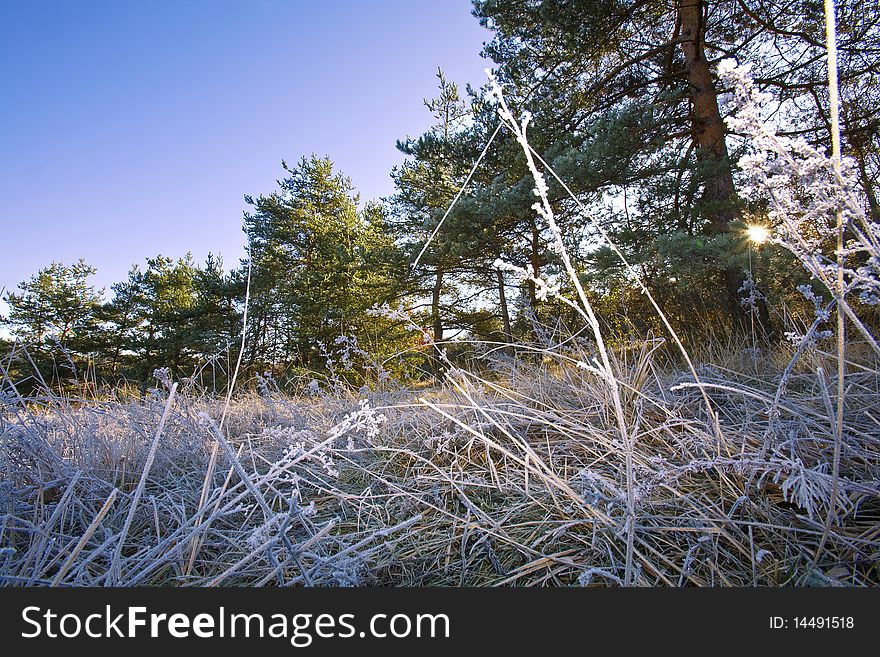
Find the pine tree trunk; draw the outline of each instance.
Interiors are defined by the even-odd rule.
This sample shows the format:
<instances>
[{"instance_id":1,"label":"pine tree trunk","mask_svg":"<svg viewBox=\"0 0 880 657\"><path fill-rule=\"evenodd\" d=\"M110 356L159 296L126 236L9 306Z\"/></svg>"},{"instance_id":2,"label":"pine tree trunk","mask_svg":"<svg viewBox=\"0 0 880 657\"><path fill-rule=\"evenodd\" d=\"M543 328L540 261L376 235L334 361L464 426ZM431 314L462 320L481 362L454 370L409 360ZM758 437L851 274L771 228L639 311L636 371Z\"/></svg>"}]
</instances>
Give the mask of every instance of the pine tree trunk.
<instances>
[{"instance_id":1,"label":"pine tree trunk","mask_svg":"<svg viewBox=\"0 0 880 657\"><path fill-rule=\"evenodd\" d=\"M876 222L880 221L880 205L869 175L867 169L865 152L862 144L858 143L852 145L861 180L866 196L868 204L869 221Z\"/></svg>"},{"instance_id":2,"label":"pine tree trunk","mask_svg":"<svg viewBox=\"0 0 880 657\"><path fill-rule=\"evenodd\" d=\"M533 270L532 274L534 278L538 278L540 274L541 263L540 260L540 232L535 218L533 215L531 226L531 244L530 263ZM533 312L537 313L537 299L536 286L533 280L529 280L528 284L530 308Z\"/></svg>"},{"instance_id":3,"label":"pine tree trunk","mask_svg":"<svg viewBox=\"0 0 880 657\"><path fill-rule=\"evenodd\" d=\"M443 338L443 329L442 318L440 312L440 303L444 273L442 269L438 269L436 273L436 278L432 293L432 311L433 337L435 344L436 353L432 361L432 367L434 375L439 377L442 372L442 363L439 355Z\"/></svg>"},{"instance_id":4,"label":"pine tree trunk","mask_svg":"<svg viewBox=\"0 0 880 657\"><path fill-rule=\"evenodd\" d=\"M512 344L512 335L509 311L506 297L504 276L502 271L496 269L496 276L497 276L499 300L505 340L508 344Z\"/></svg>"},{"instance_id":5,"label":"pine tree trunk","mask_svg":"<svg viewBox=\"0 0 880 657\"><path fill-rule=\"evenodd\" d=\"M680 0L679 14L681 23L682 49L685 59L691 106L691 122L693 138L700 162L706 165L708 173L704 183L702 201L709 218L709 232L716 235L729 232L731 223L740 218L735 187L725 137L725 127L719 108L717 95L710 67L704 52L705 29L703 0ZM745 328L746 314L739 301L739 290L745 278L742 272L730 267L723 267L720 272L723 282L724 292L723 305L735 328Z\"/></svg>"}]
</instances>

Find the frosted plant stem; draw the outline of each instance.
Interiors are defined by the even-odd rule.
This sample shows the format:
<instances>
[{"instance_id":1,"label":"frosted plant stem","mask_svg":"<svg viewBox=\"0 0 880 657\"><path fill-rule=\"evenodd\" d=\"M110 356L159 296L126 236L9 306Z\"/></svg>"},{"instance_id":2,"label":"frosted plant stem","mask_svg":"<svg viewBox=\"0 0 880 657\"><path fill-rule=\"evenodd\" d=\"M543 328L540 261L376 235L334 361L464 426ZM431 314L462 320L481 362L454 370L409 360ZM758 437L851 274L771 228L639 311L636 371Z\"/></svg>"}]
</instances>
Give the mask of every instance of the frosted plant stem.
<instances>
[{"instance_id":1,"label":"frosted plant stem","mask_svg":"<svg viewBox=\"0 0 880 657\"><path fill-rule=\"evenodd\" d=\"M527 112L521 123L517 123L508 107L497 82L489 72L499 104L499 113L520 144L526 157L527 165L535 181L535 193L540 200L533 208L548 222L555 244L555 252L561 257L566 273L574 286L587 317L596 342L602 364L603 376L611 394L616 421L625 449L626 471L626 560L624 578L624 586L633 585L633 570L635 515L633 451L634 437L628 429L621 399L619 383L612 367L598 320L585 292L565 246L561 231L555 220L555 215L547 195L548 188L543 175L536 166L526 133L531 116Z\"/></svg>"},{"instance_id":2,"label":"frosted plant stem","mask_svg":"<svg viewBox=\"0 0 880 657\"><path fill-rule=\"evenodd\" d=\"M104 586L113 586L119 579L121 572L121 553L139 502L144 490L149 472L155 458L161 436L177 390L178 385L175 381L171 387L169 395L142 472L141 477L129 507L129 511L115 548L110 564L110 570Z\"/></svg>"},{"instance_id":3,"label":"frosted plant stem","mask_svg":"<svg viewBox=\"0 0 880 657\"><path fill-rule=\"evenodd\" d=\"M837 362L837 390L833 461L832 468L832 490L823 535L813 559L814 566L817 564L829 536L832 523L836 520L839 489L839 480L840 458L843 436L845 380L845 357L846 353L845 316L843 311L845 291L844 270L844 225L842 208L838 205L836 216L837 221L836 290L838 310L836 314ZM832 152L832 163L838 183L842 183L837 58L835 4L834 0L825 0L826 39L828 55L828 80L831 128Z\"/></svg>"},{"instance_id":4,"label":"frosted plant stem","mask_svg":"<svg viewBox=\"0 0 880 657\"><path fill-rule=\"evenodd\" d=\"M198 508L201 509L205 506L210 492L214 473L219 454L219 443L214 440L200 496ZM201 538L202 532L196 532L192 540L189 560L183 574L188 576L191 572L199 549L201 545Z\"/></svg>"},{"instance_id":5,"label":"frosted plant stem","mask_svg":"<svg viewBox=\"0 0 880 657\"><path fill-rule=\"evenodd\" d=\"M637 283L641 291L649 301L675 343L696 383L701 383L700 378L692 361L680 338L648 288L642 281L641 275L629 262L623 253L603 228L597 222L596 227L602 237ZM554 178L582 212L586 215L587 209L583 203L547 162L529 145L530 152ZM717 454L721 456L721 447L723 436L720 424L712 403L707 394L700 388L707 412L712 422L716 440Z\"/></svg>"},{"instance_id":6,"label":"frosted plant stem","mask_svg":"<svg viewBox=\"0 0 880 657\"><path fill-rule=\"evenodd\" d=\"M267 522L272 518L273 514L261 493L240 461L235 451L223 434L221 429L211 421L207 425L222 448L227 458L243 483L263 512L264 517ZM204 415L206 421L211 419Z\"/></svg>"},{"instance_id":7,"label":"frosted plant stem","mask_svg":"<svg viewBox=\"0 0 880 657\"><path fill-rule=\"evenodd\" d=\"M87 544L105 516L112 506L118 493L118 489L114 488L98 513L81 537L51 582L50 586L55 587L61 583L69 570L74 564L77 557Z\"/></svg>"},{"instance_id":8,"label":"frosted plant stem","mask_svg":"<svg viewBox=\"0 0 880 657\"><path fill-rule=\"evenodd\" d=\"M239 372L245 347L252 271L252 254L249 253L247 279L242 320L242 332L240 346L235 368L227 389L227 393L219 424L220 432L223 428ZM211 489L214 470L219 454L220 447L218 442L214 440L200 497L199 509L205 504ZM202 530L196 533L192 540L189 560L185 569L185 575L189 575L193 566L202 541L202 537L208 529L209 525Z\"/></svg>"},{"instance_id":9,"label":"frosted plant stem","mask_svg":"<svg viewBox=\"0 0 880 657\"><path fill-rule=\"evenodd\" d=\"M222 430L228 410L241 364L245 345L247 326L250 293L252 270L252 255L249 252L247 280L242 321L242 333L240 347L234 372L229 384L225 401L223 412L220 419L219 428Z\"/></svg>"}]
</instances>

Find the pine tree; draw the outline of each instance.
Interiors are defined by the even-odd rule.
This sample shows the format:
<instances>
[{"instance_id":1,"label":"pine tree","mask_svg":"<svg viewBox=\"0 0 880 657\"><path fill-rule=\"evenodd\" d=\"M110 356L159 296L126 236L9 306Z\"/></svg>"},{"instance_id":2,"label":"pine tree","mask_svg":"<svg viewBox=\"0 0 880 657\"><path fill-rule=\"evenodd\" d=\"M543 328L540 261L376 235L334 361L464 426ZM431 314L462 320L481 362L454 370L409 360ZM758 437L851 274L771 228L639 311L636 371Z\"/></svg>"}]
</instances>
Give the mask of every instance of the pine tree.
<instances>
[{"instance_id":1,"label":"pine tree","mask_svg":"<svg viewBox=\"0 0 880 657\"><path fill-rule=\"evenodd\" d=\"M7 293L5 300L9 307L9 316L0 322L35 356L35 363L44 376L53 373L53 378L61 377L60 369L73 370L64 374L78 378L78 371L84 366L86 358L94 347L98 326L96 313L101 303L101 294L88 280L97 271L82 259L69 266L55 261L27 280L19 284L19 293Z\"/></svg>"},{"instance_id":2,"label":"pine tree","mask_svg":"<svg viewBox=\"0 0 880 657\"><path fill-rule=\"evenodd\" d=\"M791 129L818 143L828 140L824 104L824 45L820 3L804 0L778 3L761 0L617 0L603 3L585 0L484 0L475 2L475 15L496 34L484 52L497 63L511 103L534 114L531 142L591 210L584 217L587 250L601 241L594 227L602 224L646 276L645 281L657 297L666 297L680 314L694 316L693 307L705 308L720 323L719 307L723 307L727 325L743 325L746 316L738 302L748 253L740 221L750 210L737 187L734 166L739 142L725 130L722 90L714 71L718 60L733 57L756 65L759 83L772 94L776 109L791 117ZM878 12L864 3L840 2L843 97L848 97L850 151L864 166L863 182L868 206L876 206L878 112L856 98L878 94ZM666 275L678 260L699 264L683 276ZM619 274L619 266L592 269L596 280ZM551 191L562 209L566 195L552 185ZM601 252L590 258L596 263L612 264Z\"/></svg>"},{"instance_id":3,"label":"pine tree","mask_svg":"<svg viewBox=\"0 0 880 657\"><path fill-rule=\"evenodd\" d=\"M382 212L378 206L369 203L359 211L358 198L349 179L335 171L330 159L313 156L292 167L283 162L287 176L279 182L281 191L250 200L255 210L245 215L245 225L252 262L252 318L249 342L251 364L262 363L284 368L290 365L311 368L323 365L322 351L342 336L359 336L376 321L367 314L369 307L389 299L394 293L398 260L392 240L386 233Z\"/></svg>"}]
</instances>

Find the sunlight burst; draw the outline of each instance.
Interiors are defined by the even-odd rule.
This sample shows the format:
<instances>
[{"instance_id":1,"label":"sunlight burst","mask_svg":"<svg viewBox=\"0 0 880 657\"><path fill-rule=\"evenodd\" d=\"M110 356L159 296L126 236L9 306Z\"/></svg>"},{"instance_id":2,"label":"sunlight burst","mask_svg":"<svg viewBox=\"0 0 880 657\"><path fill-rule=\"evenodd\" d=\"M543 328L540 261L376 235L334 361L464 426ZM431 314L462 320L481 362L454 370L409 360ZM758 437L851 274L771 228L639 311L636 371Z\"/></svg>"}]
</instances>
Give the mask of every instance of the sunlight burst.
<instances>
[{"instance_id":1,"label":"sunlight burst","mask_svg":"<svg viewBox=\"0 0 880 657\"><path fill-rule=\"evenodd\" d=\"M760 225L750 225L746 231L748 239L753 243L757 245L763 244L770 240L771 234L767 227Z\"/></svg>"}]
</instances>

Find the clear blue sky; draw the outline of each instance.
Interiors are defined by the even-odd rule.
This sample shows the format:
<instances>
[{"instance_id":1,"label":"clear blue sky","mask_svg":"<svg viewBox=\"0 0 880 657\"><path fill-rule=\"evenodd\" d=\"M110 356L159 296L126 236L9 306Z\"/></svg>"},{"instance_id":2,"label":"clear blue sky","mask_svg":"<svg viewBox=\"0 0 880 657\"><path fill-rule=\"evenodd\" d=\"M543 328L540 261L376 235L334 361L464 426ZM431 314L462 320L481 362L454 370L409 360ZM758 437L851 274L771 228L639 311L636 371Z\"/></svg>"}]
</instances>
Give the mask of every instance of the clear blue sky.
<instances>
[{"instance_id":1,"label":"clear blue sky","mask_svg":"<svg viewBox=\"0 0 880 657\"><path fill-rule=\"evenodd\" d=\"M190 251L201 261L208 252L221 253L228 266L243 256L243 194L270 193L281 174L280 159L294 161L313 152L329 155L365 198L377 198L393 191L388 172L403 159L394 146L395 139L422 133L431 121L420 100L435 95L437 66L454 82L484 83L481 45L490 36L470 14L470 0L56 0L0 0L0 236L0 288L11 288L53 260L69 263L80 257L97 267L99 287L124 278L131 264L160 253L175 257Z\"/></svg>"}]
</instances>

